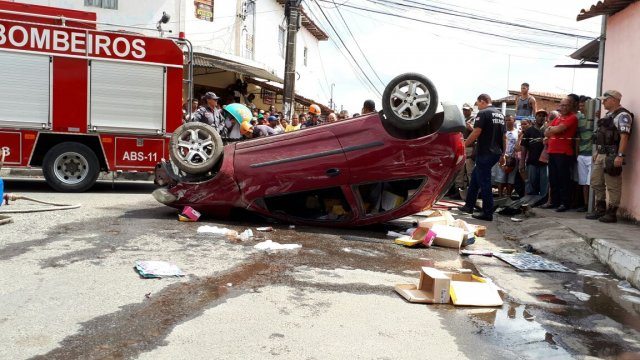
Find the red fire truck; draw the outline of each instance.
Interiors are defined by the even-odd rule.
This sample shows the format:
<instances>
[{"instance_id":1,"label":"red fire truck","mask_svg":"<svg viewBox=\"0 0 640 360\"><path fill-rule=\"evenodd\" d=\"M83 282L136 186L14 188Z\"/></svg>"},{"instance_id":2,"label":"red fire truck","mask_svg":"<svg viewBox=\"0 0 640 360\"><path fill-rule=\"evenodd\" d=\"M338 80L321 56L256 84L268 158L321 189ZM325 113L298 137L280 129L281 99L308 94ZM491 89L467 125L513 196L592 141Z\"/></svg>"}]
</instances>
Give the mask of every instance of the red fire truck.
<instances>
[{"instance_id":1,"label":"red fire truck","mask_svg":"<svg viewBox=\"0 0 640 360\"><path fill-rule=\"evenodd\" d=\"M95 13L65 9L0 1L0 147L5 156L4 167L41 167L48 184L57 191L77 192L89 189L102 171L152 171L161 158L168 158L168 147L171 134L182 122L182 105L184 49L188 42L178 39L157 38L119 31L98 31Z\"/></svg>"}]
</instances>

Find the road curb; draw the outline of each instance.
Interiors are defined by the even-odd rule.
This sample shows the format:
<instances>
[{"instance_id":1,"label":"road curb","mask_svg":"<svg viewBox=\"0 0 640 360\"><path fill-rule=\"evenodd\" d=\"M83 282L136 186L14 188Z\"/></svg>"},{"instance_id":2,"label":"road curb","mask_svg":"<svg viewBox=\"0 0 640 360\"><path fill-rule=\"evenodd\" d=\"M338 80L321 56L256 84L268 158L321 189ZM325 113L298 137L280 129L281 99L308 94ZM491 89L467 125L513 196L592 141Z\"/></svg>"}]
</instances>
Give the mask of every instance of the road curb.
<instances>
[{"instance_id":1,"label":"road curb","mask_svg":"<svg viewBox=\"0 0 640 360\"><path fill-rule=\"evenodd\" d=\"M640 256L622 248L604 239L594 239L591 245L597 258L604 264L608 266L616 275L626 280L636 288L640 289Z\"/></svg>"}]
</instances>

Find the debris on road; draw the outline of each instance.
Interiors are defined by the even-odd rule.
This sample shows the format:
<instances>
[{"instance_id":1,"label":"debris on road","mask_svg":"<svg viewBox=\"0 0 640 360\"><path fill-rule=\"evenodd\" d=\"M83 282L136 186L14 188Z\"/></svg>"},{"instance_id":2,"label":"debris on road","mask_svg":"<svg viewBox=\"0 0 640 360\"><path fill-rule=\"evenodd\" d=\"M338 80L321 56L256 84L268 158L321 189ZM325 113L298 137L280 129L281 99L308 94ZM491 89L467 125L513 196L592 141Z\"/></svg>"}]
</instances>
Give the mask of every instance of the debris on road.
<instances>
[{"instance_id":1,"label":"debris on road","mask_svg":"<svg viewBox=\"0 0 640 360\"><path fill-rule=\"evenodd\" d=\"M139 260L135 262L135 267L138 272L142 277L147 278L159 278L163 277L184 276L184 273L175 265L167 262L161 261L143 261Z\"/></svg>"},{"instance_id":2,"label":"debris on road","mask_svg":"<svg viewBox=\"0 0 640 360\"><path fill-rule=\"evenodd\" d=\"M519 218L513 217L512 217L509 219L513 222L521 222L524 220Z\"/></svg>"},{"instance_id":3,"label":"debris on road","mask_svg":"<svg viewBox=\"0 0 640 360\"><path fill-rule=\"evenodd\" d=\"M461 269L456 272L444 272L434 268L426 267L422 267L418 286L411 284L396 284L394 290L408 301L414 303L425 303L429 304L438 303L449 303L450 301L457 306L479 306L488 307L501 306L503 303L497 288L493 283L484 278L473 275L469 269Z\"/></svg>"},{"instance_id":4,"label":"debris on road","mask_svg":"<svg viewBox=\"0 0 640 360\"><path fill-rule=\"evenodd\" d=\"M585 302L589 300L591 297L591 295L585 293L574 291L569 291L569 292L581 301Z\"/></svg>"},{"instance_id":5,"label":"debris on road","mask_svg":"<svg viewBox=\"0 0 640 360\"><path fill-rule=\"evenodd\" d=\"M196 222L200 218L201 214L190 206L185 206L182 212L179 216L179 221Z\"/></svg>"},{"instance_id":6,"label":"debris on road","mask_svg":"<svg viewBox=\"0 0 640 360\"><path fill-rule=\"evenodd\" d=\"M255 249L268 251L271 250L292 250L297 249L302 247L302 245L298 244L282 244L275 242L271 240L266 240L266 241L259 243L254 246Z\"/></svg>"},{"instance_id":7,"label":"debris on road","mask_svg":"<svg viewBox=\"0 0 640 360\"><path fill-rule=\"evenodd\" d=\"M480 237L485 237L486 235L486 226L480 225L476 225L475 231L474 232L475 236Z\"/></svg>"},{"instance_id":8,"label":"debris on road","mask_svg":"<svg viewBox=\"0 0 640 360\"><path fill-rule=\"evenodd\" d=\"M247 241L248 240L254 236L252 230L250 229L246 229L246 230L239 234L237 238L243 241Z\"/></svg>"},{"instance_id":9,"label":"debris on road","mask_svg":"<svg viewBox=\"0 0 640 360\"><path fill-rule=\"evenodd\" d=\"M542 258L541 256L528 253L506 254L495 253L494 256L520 270L550 271L553 272L574 272L574 271L557 262L552 261Z\"/></svg>"},{"instance_id":10,"label":"debris on road","mask_svg":"<svg viewBox=\"0 0 640 360\"><path fill-rule=\"evenodd\" d=\"M204 225L205 226L201 226L197 229L197 233L202 234L227 235L225 236L237 237L238 235L237 231L226 228L221 228L216 226L212 226Z\"/></svg>"},{"instance_id":11,"label":"debris on road","mask_svg":"<svg viewBox=\"0 0 640 360\"><path fill-rule=\"evenodd\" d=\"M465 233L463 229L456 227L446 225L436 224L431 229L436 235L433 244L439 246L459 249L462 245Z\"/></svg>"},{"instance_id":12,"label":"debris on road","mask_svg":"<svg viewBox=\"0 0 640 360\"><path fill-rule=\"evenodd\" d=\"M479 250L481 249L475 250L470 250L464 249L460 251L461 256L462 255L468 255L466 256L473 255L478 255L491 257L493 256L493 252L489 250Z\"/></svg>"},{"instance_id":13,"label":"debris on road","mask_svg":"<svg viewBox=\"0 0 640 360\"><path fill-rule=\"evenodd\" d=\"M274 230L273 227L269 226L265 227L257 227L256 230L262 232L270 232Z\"/></svg>"}]
</instances>

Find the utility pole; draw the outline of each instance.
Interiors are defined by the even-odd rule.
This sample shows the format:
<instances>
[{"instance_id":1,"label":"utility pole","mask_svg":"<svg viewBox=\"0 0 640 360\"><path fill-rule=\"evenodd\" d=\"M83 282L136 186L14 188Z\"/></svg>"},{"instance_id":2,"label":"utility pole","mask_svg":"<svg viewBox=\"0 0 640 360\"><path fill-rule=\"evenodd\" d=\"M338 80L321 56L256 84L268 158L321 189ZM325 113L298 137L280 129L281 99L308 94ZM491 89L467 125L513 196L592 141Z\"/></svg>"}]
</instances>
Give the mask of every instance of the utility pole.
<instances>
[{"instance_id":1,"label":"utility pole","mask_svg":"<svg viewBox=\"0 0 640 360\"><path fill-rule=\"evenodd\" d=\"M285 60L284 87L284 92L283 111L286 118L290 119L294 110L295 98L296 52L296 38L300 23L300 5L302 0L286 0L285 7L285 16L287 20L287 34Z\"/></svg>"},{"instance_id":2,"label":"utility pole","mask_svg":"<svg viewBox=\"0 0 640 360\"><path fill-rule=\"evenodd\" d=\"M333 92L335 84L333 82L331 85L331 91L330 106L331 110L335 110L334 105L333 96Z\"/></svg>"}]
</instances>

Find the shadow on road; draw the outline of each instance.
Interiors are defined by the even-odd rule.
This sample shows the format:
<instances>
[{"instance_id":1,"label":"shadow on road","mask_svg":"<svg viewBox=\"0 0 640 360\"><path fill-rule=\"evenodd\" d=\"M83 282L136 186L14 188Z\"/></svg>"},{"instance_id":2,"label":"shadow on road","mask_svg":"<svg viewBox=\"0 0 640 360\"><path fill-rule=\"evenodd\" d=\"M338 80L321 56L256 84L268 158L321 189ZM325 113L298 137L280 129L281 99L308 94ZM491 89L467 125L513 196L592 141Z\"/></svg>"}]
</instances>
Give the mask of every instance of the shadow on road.
<instances>
[{"instance_id":1,"label":"shadow on road","mask_svg":"<svg viewBox=\"0 0 640 360\"><path fill-rule=\"evenodd\" d=\"M137 194L150 193L157 188L151 181L116 181L112 183L111 181L98 181L87 193L92 193ZM51 193L55 191L50 188L42 178L4 178L4 184L5 192L15 192Z\"/></svg>"}]
</instances>

